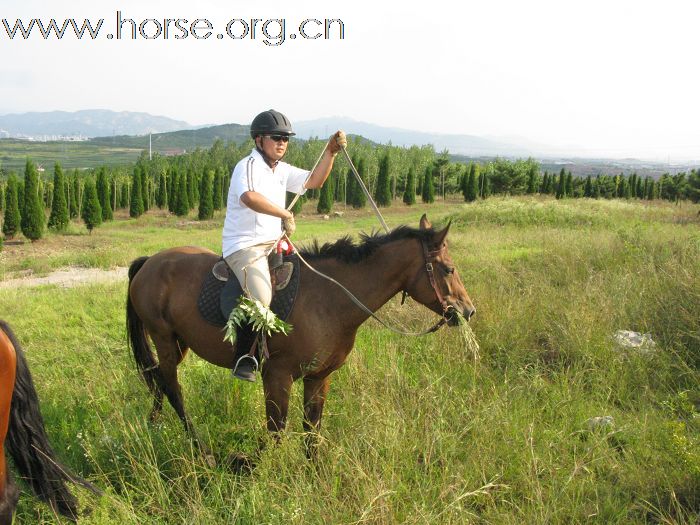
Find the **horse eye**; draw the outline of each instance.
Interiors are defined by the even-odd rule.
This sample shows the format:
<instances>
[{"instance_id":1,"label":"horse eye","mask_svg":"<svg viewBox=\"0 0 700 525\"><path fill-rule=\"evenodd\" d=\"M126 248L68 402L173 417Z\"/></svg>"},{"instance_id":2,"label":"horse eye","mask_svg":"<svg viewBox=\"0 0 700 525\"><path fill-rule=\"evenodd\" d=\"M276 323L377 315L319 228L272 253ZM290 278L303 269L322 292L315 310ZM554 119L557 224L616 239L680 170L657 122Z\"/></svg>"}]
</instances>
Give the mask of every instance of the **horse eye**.
<instances>
[{"instance_id":1,"label":"horse eye","mask_svg":"<svg viewBox=\"0 0 700 525\"><path fill-rule=\"evenodd\" d=\"M445 272L450 275L454 273L455 269L454 267L447 267L447 265L444 269Z\"/></svg>"}]
</instances>

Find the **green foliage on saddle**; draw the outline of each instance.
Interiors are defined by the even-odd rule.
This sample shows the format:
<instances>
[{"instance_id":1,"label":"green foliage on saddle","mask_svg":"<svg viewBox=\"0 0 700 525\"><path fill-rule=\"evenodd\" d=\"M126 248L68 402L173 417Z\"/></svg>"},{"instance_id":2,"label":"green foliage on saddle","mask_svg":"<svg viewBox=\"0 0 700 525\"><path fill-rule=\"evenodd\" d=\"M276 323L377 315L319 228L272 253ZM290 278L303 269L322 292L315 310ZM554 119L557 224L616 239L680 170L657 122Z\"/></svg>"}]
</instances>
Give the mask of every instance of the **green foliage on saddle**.
<instances>
[{"instance_id":1,"label":"green foliage on saddle","mask_svg":"<svg viewBox=\"0 0 700 525\"><path fill-rule=\"evenodd\" d=\"M238 305L232 310L226 325L224 340L233 343L236 337L236 327L241 327L251 323L254 331L263 331L269 336L273 333L281 333L287 336L292 329L292 325L277 317L274 312L257 300L241 295Z\"/></svg>"}]
</instances>

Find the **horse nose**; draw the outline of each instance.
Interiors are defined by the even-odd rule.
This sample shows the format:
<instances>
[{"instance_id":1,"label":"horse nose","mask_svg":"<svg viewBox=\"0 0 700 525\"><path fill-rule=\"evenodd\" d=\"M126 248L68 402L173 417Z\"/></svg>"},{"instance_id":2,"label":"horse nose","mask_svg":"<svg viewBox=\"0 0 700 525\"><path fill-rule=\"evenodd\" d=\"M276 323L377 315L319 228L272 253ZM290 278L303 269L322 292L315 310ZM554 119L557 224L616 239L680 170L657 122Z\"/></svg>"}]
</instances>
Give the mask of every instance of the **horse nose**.
<instances>
[{"instance_id":1,"label":"horse nose","mask_svg":"<svg viewBox=\"0 0 700 525\"><path fill-rule=\"evenodd\" d=\"M468 321L470 320L472 316L476 313L476 308L472 306L466 309L465 316Z\"/></svg>"}]
</instances>

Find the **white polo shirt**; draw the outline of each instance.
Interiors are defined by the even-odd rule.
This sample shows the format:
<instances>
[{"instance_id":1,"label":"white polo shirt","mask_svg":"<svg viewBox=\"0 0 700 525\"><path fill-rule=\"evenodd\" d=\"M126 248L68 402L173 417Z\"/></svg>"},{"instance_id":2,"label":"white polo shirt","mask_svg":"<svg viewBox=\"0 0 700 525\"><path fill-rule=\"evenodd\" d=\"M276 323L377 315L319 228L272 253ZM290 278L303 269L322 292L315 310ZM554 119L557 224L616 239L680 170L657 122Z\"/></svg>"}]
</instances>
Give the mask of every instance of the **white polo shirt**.
<instances>
[{"instance_id":1,"label":"white polo shirt","mask_svg":"<svg viewBox=\"0 0 700 525\"><path fill-rule=\"evenodd\" d=\"M282 208L285 207L286 192L304 193L303 185L310 172L280 161L276 165L274 171L268 165L257 150L253 149L250 155L239 161L233 170L228 194L227 211L222 234L222 251L224 258L239 250L262 243L276 240L281 232L281 219L276 217L254 211L241 203L240 198L244 192L253 191L260 193L272 202Z\"/></svg>"}]
</instances>

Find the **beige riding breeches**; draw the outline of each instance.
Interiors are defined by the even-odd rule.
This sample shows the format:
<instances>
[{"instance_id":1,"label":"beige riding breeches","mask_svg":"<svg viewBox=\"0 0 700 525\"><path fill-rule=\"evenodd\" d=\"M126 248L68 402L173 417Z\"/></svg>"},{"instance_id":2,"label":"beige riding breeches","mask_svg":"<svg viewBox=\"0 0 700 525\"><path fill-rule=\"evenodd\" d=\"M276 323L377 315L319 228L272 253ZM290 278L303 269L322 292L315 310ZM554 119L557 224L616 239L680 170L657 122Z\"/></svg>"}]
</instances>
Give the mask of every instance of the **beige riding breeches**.
<instances>
[{"instance_id":1,"label":"beige riding breeches","mask_svg":"<svg viewBox=\"0 0 700 525\"><path fill-rule=\"evenodd\" d=\"M225 258L226 262L238 279L245 292L251 297L258 300L266 306L269 306L272 298L272 289L268 261L266 254L273 246L275 242L268 242L245 248L233 253Z\"/></svg>"}]
</instances>

